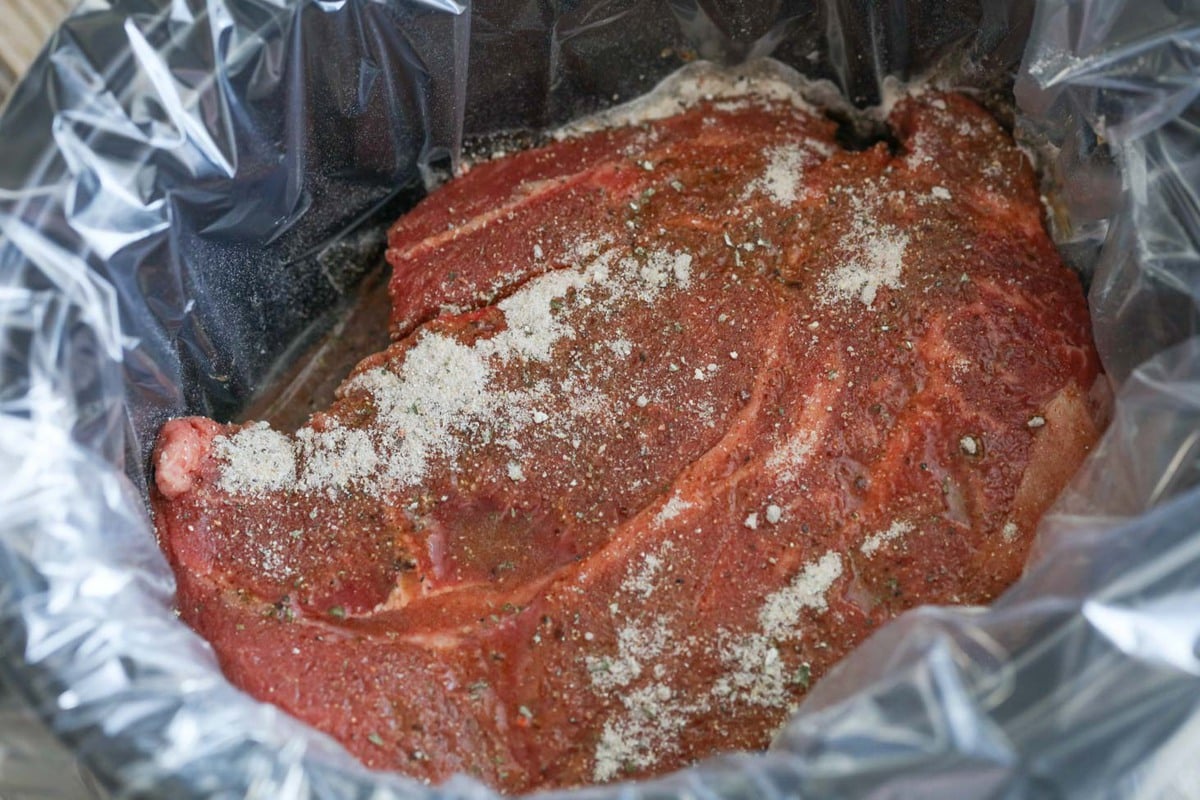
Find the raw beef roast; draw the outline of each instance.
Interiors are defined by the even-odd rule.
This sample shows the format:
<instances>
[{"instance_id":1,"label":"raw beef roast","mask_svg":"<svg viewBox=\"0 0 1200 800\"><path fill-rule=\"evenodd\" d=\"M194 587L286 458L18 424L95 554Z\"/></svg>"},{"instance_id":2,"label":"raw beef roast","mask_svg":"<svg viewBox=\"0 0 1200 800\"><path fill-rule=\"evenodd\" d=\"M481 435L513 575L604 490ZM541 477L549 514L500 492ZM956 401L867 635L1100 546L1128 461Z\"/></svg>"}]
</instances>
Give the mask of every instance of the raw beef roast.
<instances>
[{"instance_id":1,"label":"raw beef roast","mask_svg":"<svg viewBox=\"0 0 1200 800\"><path fill-rule=\"evenodd\" d=\"M648 776L723 751L764 748L812 683L882 622L919 603L986 603L1019 576L1037 520L1098 435L1089 391L1099 375L1083 293L1044 232L1032 171L994 120L965 97L930 92L901 102L888 118L900 147L850 152L835 142L835 125L793 97L716 98L476 165L399 220L390 234L394 344L357 366L332 406L293 434L190 417L169 422L157 443L155 505L161 543L177 575L180 615L212 644L231 682L331 734L368 765L434 780L464 771L508 792Z\"/></svg>"}]
</instances>

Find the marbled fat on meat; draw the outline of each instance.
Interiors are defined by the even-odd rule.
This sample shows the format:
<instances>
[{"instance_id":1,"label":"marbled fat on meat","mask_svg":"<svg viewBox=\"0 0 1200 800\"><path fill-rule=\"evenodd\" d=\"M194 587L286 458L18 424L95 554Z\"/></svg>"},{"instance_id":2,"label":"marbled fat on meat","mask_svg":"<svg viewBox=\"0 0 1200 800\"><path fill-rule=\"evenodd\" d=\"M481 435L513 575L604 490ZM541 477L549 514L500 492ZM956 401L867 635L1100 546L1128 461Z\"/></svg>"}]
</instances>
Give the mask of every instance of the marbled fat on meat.
<instances>
[{"instance_id":1,"label":"marbled fat on meat","mask_svg":"<svg viewBox=\"0 0 1200 800\"><path fill-rule=\"evenodd\" d=\"M170 421L159 438L154 504L161 543L177 576L180 614L212 644L231 682L331 734L367 764L437 781L462 771L510 792L653 775L722 751L763 748L811 684L882 622L920 603L986 603L1018 577L1038 518L1098 436L1089 391L1099 375L1083 293L1044 233L1032 171L994 120L965 97L931 92L899 103L889 119L902 147L849 152L836 145L833 124L799 104L755 98L701 102L667 119L604 130L477 165L403 217L390 232L394 344L358 365L333 405L294 434L193 418Z\"/></svg>"}]
</instances>

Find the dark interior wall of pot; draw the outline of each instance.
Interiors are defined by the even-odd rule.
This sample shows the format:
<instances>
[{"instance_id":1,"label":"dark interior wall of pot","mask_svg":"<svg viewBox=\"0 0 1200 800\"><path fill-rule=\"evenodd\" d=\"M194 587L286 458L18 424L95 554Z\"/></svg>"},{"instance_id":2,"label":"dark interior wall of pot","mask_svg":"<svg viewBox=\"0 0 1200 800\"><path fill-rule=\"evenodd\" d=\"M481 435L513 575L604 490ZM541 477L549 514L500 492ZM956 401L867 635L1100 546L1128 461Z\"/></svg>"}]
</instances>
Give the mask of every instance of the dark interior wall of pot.
<instances>
[{"instance_id":1,"label":"dark interior wall of pot","mask_svg":"<svg viewBox=\"0 0 1200 800\"><path fill-rule=\"evenodd\" d=\"M907 77L922 74L950 54L954 58L951 67L966 84L983 89L1010 84L1028 34L1033 12L1033 2L1006 3L846 0L746 3L715 0L689 0L539 3L522 1L479 4L472 11L470 61L464 129L468 135L508 128L551 126L645 92L668 72L697 57L729 64L763 56L775 57L814 79L830 79L857 106L877 104L881 82L889 74Z\"/></svg>"}]
</instances>

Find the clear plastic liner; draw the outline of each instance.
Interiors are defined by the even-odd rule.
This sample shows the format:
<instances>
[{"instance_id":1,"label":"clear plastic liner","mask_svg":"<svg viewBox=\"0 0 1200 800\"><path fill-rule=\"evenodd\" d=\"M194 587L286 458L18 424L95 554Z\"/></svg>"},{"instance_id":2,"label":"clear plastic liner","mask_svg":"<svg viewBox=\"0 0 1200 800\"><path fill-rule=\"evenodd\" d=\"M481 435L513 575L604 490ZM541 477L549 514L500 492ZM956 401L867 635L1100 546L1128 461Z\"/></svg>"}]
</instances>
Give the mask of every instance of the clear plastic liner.
<instances>
[{"instance_id":1,"label":"clear plastic liner","mask_svg":"<svg viewBox=\"0 0 1200 800\"><path fill-rule=\"evenodd\" d=\"M1118 393L1111 429L1042 527L1026 576L990 609L922 608L885 627L818 684L768 754L726 756L652 782L574 791L574 797L1185 797L1200 780L1200 312L1200 8L1178 0L1047 0L1041 3L831 0L821 3L602 0L565 3L348 0L85 0L44 51L0 117L0 685L0 796L488 797L490 791L462 777L435 791L400 776L368 772L328 738L232 688L218 672L210 648L172 615L173 579L155 543L145 501L148 453L159 425L173 414L235 415L282 364L332 322L329 312L380 259L383 228L459 157L464 141L506 130L537 131L643 92L695 56L731 61L771 54L811 77L830 79L860 106L879 102L883 77L927 72L979 92L1003 117L1015 75L1015 131L1044 161L1048 207L1063 250L1089 281L1097 343Z\"/></svg>"}]
</instances>

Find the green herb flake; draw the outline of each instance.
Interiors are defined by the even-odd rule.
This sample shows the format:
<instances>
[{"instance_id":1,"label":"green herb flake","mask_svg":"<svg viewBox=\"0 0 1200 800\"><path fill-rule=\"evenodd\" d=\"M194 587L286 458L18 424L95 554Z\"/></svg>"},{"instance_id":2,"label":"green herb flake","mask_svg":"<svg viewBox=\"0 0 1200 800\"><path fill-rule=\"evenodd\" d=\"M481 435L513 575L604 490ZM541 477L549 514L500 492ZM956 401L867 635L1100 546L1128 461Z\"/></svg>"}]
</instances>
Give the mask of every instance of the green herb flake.
<instances>
[{"instance_id":1,"label":"green herb flake","mask_svg":"<svg viewBox=\"0 0 1200 800\"><path fill-rule=\"evenodd\" d=\"M345 619L346 613L344 607L339 605L340 606L335 606L329 609L329 615L336 619Z\"/></svg>"},{"instance_id":2,"label":"green herb flake","mask_svg":"<svg viewBox=\"0 0 1200 800\"><path fill-rule=\"evenodd\" d=\"M377 746L383 747L384 741L380 735L375 732L371 732L367 737L368 741Z\"/></svg>"},{"instance_id":3,"label":"green herb flake","mask_svg":"<svg viewBox=\"0 0 1200 800\"><path fill-rule=\"evenodd\" d=\"M811 667L807 662L800 665L794 678L794 682L805 689L809 688L811 681Z\"/></svg>"}]
</instances>

